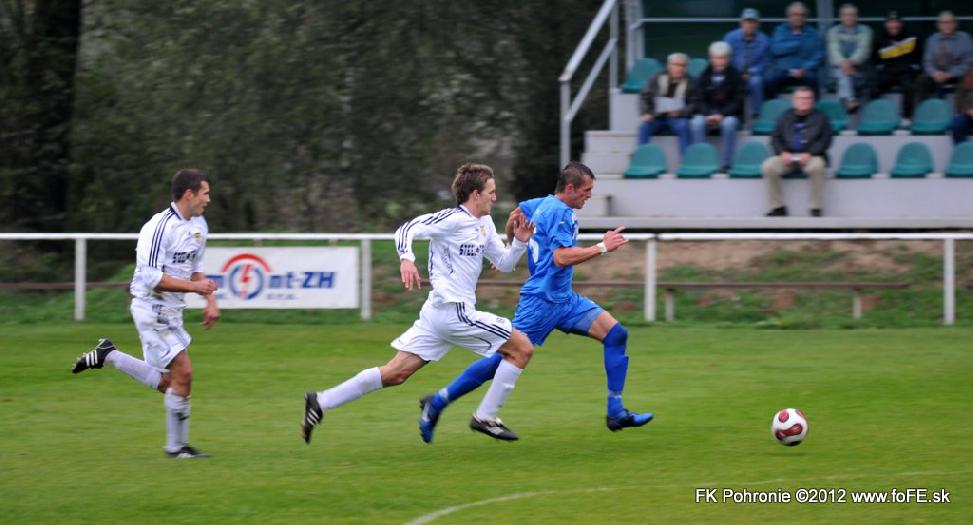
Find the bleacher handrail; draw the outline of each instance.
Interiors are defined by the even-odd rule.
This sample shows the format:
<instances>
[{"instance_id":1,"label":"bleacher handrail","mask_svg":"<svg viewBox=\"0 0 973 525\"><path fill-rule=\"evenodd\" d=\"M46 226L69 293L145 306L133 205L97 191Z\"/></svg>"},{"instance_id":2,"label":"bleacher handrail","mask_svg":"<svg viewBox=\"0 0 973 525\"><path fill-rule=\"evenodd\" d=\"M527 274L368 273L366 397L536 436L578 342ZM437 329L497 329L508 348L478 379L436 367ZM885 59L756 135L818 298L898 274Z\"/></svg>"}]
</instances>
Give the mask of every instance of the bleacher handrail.
<instances>
[{"instance_id":1,"label":"bleacher handrail","mask_svg":"<svg viewBox=\"0 0 973 525\"><path fill-rule=\"evenodd\" d=\"M619 27L619 0L605 0L567 64L558 81L560 85L560 166L566 165L571 160L570 130L573 119L583 104L591 88L606 62L610 62L609 69L609 92L617 88L618 64L617 47ZM606 22L609 22L610 32L609 38L596 59L589 73L573 99L571 95L571 82L579 66L590 50L595 38L601 31Z\"/></svg>"}]
</instances>

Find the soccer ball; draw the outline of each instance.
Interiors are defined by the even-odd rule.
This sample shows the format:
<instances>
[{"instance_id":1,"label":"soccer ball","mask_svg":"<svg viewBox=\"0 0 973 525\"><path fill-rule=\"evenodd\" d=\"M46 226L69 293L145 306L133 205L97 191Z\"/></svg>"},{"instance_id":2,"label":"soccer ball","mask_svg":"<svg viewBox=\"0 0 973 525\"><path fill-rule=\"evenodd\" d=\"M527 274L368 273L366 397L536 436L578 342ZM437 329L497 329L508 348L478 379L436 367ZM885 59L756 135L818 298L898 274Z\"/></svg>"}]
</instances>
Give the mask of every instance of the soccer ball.
<instances>
[{"instance_id":1,"label":"soccer ball","mask_svg":"<svg viewBox=\"0 0 973 525\"><path fill-rule=\"evenodd\" d=\"M808 431L808 425L806 417L800 410L792 408L786 408L776 413L772 421L771 432L775 439L784 446L795 446L801 443L807 435Z\"/></svg>"}]
</instances>

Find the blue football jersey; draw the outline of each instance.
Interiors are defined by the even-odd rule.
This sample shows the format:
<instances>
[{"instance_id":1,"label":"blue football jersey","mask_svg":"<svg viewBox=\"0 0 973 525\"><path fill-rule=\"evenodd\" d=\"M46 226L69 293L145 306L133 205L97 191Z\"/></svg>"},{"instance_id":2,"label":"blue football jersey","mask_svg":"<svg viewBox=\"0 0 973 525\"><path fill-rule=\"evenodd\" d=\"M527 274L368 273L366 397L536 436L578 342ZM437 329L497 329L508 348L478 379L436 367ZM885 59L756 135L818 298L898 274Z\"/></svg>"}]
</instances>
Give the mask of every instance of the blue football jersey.
<instances>
[{"instance_id":1,"label":"blue football jersey","mask_svg":"<svg viewBox=\"0 0 973 525\"><path fill-rule=\"evenodd\" d=\"M554 263L553 252L560 247L573 247L577 244L578 224L574 210L553 195L524 201L519 204L527 219L535 224L535 232L528 244L528 262L531 275L521 290L521 294L541 296L551 302L563 302L569 300L573 295L572 284L573 267L559 268Z\"/></svg>"}]
</instances>

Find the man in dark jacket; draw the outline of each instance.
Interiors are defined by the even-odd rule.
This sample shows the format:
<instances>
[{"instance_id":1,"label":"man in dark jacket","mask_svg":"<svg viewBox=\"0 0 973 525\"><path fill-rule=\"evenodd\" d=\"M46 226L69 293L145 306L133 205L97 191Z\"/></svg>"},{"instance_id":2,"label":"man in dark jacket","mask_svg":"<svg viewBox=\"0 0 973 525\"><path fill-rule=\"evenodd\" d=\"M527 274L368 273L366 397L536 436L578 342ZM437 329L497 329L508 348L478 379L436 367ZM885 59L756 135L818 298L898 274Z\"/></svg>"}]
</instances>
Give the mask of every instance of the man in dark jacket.
<instances>
[{"instance_id":1,"label":"man in dark jacket","mask_svg":"<svg viewBox=\"0 0 973 525\"><path fill-rule=\"evenodd\" d=\"M878 33L873 47L876 72L876 96L881 96L897 86L902 89L902 114L907 118L912 118L915 94L914 88L916 80L921 71L922 52L919 36L904 30L904 25L897 12L893 11L888 14L884 26L884 31Z\"/></svg>"},{"instance_id":2,"label":"man in dark jacket","mask_svg":"<svg viewBox=\"0 0 973 525\"><path fill-rule=\"evenodd\" d=\"M968 71L957 87L954 100L957 113L950 126L955 146L967 140L971 130L973 130L973 71Z\"/></svg>"},{"instance_id":3,"label":"man in dark jacket","mask_svg":"<svg viewBox=\"0 0 973 525\"><path fill-rule=\"evenodd\" d=\"M691 140L688 121L696 110L698 95L696 81L687 74L688 56L682 53L674 53L668 56L666 70L649 80L640 97L641 123L638 132L638 145L648 143L653 135L667 127L677 134L679 142L680 154L684 154Z\"/></svg>"},{"instance_id":4,"label":"man in dark jacket","mask_svg":"<svg viewBox=\"0 0 973 525\"><path fill-rule=\"evenodd\" d=\"M811 185L810 210L811 215L817 217L821 216L821 197L828 164L827 151L831 144L832 134L830 123L826 115L814 107L814 95L811 88L803 86L796 89L793 94L793 108L783 113L778 119L770 143L776 155L767 159L762 166L762 172L768 194L771 210L766 216L787 216L788 212L783 200L781 189L781 177L795 171L801 171L809 177Z\"/></svg>"},{"instance_id":5,"label":"man in dark jacket","mask_svg":"<svg viewBox=\"0 0 973 525\"><path fill-rule=\"evenodd\" d=\"M709 56L710 64L699 77L699 99L698 114L691 119L690 126L693 143L704 141L708 129L720 129L722 141L722 171L727 173L735 151L736 135L742 119L746 87L743 83L741 74L729 64L731 48L726 42L713 42L709 48Z\"/></svg>"}]
</instances>

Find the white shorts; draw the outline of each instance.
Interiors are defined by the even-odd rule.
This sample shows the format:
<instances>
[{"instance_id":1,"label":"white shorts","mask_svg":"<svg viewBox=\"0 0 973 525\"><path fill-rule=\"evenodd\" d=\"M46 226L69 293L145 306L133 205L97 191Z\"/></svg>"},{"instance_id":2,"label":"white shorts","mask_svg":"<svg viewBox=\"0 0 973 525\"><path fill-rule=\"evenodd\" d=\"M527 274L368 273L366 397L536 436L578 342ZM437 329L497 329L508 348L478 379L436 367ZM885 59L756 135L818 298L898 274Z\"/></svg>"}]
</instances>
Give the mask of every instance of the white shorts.
<instances>
[{"instance_id":1,"label":"white shorts","mask_svg":"<svg viewBox=\"0 0 973 525\"><path fill-rule=\"evenodd\" d=\"M511 336L512 330L511 320L486 312L477 311L473 306L460 303L447 303L435 304L427 300L421 309L420 316L413 326L390 343L393 348L414 354L426 361L437 361L447 354L453 346L461 346L483 356L493 355Z\"/></svg>"},{"instance_id":2,"label":"white shorts","mask_svg":"<svg viewBox=\"0 0 973 525\"><path fill-rule=\"evenodd\" d=\"M160 371L165 371L178 353L188 348L192 339L183 327L182 314L181 309L163 307L133 299L130 309L137 330L141 339L144 359L149 365Z\"/></svg>"}]
</instances>

